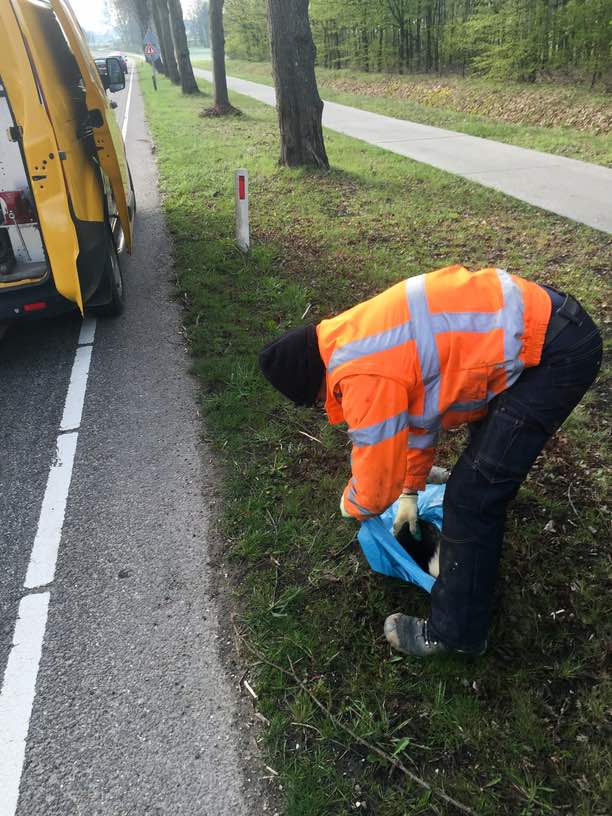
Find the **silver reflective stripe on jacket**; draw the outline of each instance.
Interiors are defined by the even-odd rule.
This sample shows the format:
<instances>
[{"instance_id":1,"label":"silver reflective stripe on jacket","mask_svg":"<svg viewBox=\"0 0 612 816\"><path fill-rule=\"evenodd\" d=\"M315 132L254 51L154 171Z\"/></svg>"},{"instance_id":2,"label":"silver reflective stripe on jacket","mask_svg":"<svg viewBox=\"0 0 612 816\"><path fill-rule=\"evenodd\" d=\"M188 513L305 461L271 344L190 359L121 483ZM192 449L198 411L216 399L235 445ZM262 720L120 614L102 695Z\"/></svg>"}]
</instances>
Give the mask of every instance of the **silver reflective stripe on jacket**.
<instances>
[{"instance_id":1,"label":"silver reflective stripe on jacket","mask_svg":"<svg viewBox=\"0 0 612 816\"><path fill-rule=\"evenodd\" d=\"M357 509L361 515L368 516L372 516L376 514L369 510L365 508L356 501L356 484L354 476L351 480L350 486L348 494L348 499Z\"/></svg>"},{"instance_id":2,"label":"silver reflective stripe on jacket","mask_svg":"<svg viewBox=\"0 0 612 816\"><path fill-rule=\"evenodd\" d=\"M420 434L410 433L408 440L408 449L424 449L437 446L438 430L430 433Z\"/></svg>"},{"instance_id":3,"label":"silver reflective stripe on jacket","mask_svg":"<svg viewBox=\"0 0 612 816\"><path fill-rule=\"evenodd\" d=\"M394 416L382 421L360 429L349 430L349 436L354 446L359 447L364 447L376 444L393 437L409 426L409 414L405 411Z\"/></svg>"},{"instance_id":4,"label":"silver reflective stripe on jacket","mask_svg":"<svg viewBox=\"0 0 612 816\"><path fill-rule=\"evenodd\" d=\"M354 446L361 447L376 444L409 427L425 430L426 434L410 435L408 445L410 449L434 446L441 425L440 402L441 370L436 336L448 332L476 332L485 333L502 328L504 335L504 359L500 366L505 370L507 387L513 384L525 368L519 357L522 350L522 338L524 331L524 301L520 288L505 270L496 269L503 295L503 308L492 312L447 312L431 314L428 306L424 274L406 280L405 287L410 319L393 328L346 344L333 352L327 371L361 357L389 350L416 338L416 347L424 388L424 406L422 414L401 413L388 419L364 428L348 430ZM495 395L490 391L484 399L456 402L446 407L445 411L470 412L483 408Z\"/></svg>"},{"instance_id":5,"label":"silver reflective stripe on jacket","mask_svg":"<svg viewBox=\"0 0 612 816\"><path fill-rule=\"evenodd\" d=\"M524 331L524 302L521 290L505 270L496 269L502 288L504 305L502 310L502 321L504 332L504 366L506 373L507 387L513 384L523 371L524 366L519 357L523 347L522 338Z\"/></svg>"},{"instance_id":6,"label":"silver reflective stripe on jacket","mask_svg":"<svg viewBox=\"0 0 612 816\"><path fill-rule=\"evenodd\" d=\"M332 371L338 366L351 361L396 347L414 339L413 326L409 320L397 326L383 331L373 335L350 342L339 348L334 350L330 359L327 369L328 373Z\"/></svg>"}]
</instances>

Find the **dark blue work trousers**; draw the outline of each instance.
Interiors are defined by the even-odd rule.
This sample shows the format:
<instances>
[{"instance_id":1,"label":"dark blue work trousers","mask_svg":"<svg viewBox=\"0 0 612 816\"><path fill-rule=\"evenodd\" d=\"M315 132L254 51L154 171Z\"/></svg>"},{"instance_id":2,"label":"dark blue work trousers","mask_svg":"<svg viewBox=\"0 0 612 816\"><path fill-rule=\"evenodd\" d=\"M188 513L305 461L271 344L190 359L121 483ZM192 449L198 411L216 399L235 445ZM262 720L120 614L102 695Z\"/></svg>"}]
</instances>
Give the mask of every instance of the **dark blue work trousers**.
<instances>
[{"instance_id":1,"label":"dark blue work trousers","mask_svg":"<svg viewBox=\"0 0 612 816\"><path fill-rule=\"evenodd\" d=\"M502 545L507 505L514 497L546 442L570 414L594 380L601 365L602 343L598 329L585 311L581 310L574 323L570 323L545 347L539 365L525 370L515 383L491 402L487 416L481 421L470 426L470 442L453 469L445 493L439 577L433 587L430 627L433 636L451 648L476 652L485 644ZM557 293L550 292L554 310L562 300Z\"/></svg>"}]
</instances>

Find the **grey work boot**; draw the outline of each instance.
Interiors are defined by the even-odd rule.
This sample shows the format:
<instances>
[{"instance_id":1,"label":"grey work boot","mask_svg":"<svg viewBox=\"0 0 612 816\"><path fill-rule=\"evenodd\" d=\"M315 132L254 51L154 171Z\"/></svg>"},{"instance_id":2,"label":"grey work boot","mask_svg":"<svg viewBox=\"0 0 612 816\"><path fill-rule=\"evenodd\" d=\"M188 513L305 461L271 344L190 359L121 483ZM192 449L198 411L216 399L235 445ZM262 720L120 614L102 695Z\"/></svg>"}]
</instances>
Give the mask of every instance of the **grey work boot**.
<instances>
[{"instance_id":1,"label":"grey work boot","mask_svg":"<svg viewBox=\"0 0 612 816\"><path fill-rule=\"evenodd\" d=\"M387 617L384 626L384 633L387 640L394 649L413 656L422 657L453 653L468 654L472 656L481 656L486 650L487 646L486 641L482 648L474 651L466 652L449 648L441 642L434 639L429 633L429 620L404 615L400 613L396 613Z\"/></svg>"}]
</instances>

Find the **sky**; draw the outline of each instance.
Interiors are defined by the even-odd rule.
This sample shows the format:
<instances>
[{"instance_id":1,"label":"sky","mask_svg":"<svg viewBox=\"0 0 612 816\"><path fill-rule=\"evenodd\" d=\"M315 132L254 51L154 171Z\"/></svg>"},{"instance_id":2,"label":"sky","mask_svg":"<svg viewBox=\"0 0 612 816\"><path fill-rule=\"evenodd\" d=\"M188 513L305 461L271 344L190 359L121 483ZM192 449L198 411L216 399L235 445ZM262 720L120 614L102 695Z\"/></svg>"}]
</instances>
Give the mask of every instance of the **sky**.
<instances>
[{"instance_id":1,"label":"sky","mask_svg":"<svg viewBox=\"0 0 612 816\"><path fill-rule=\"evenodd\" d=\"M106 28L103 12L104 6L103 0L70 0L71 5L76 14L83 29L89 30L100 31Z\"/></svg>"},{"instance_id":2,"label":"sky","mask_svg":"<svg viewBox=\"0 0 612 816\"><path fill-rule=\"evenodd\" d=\"M94 31L102 31L106 29L106 25L104 19L104 0L69 0L76 14L83 29ZM182 0L183 9L185 14L189 10L192 4L193 0ZM109 0L108 6L112 5Z\"/></svg>"}]
</instances>

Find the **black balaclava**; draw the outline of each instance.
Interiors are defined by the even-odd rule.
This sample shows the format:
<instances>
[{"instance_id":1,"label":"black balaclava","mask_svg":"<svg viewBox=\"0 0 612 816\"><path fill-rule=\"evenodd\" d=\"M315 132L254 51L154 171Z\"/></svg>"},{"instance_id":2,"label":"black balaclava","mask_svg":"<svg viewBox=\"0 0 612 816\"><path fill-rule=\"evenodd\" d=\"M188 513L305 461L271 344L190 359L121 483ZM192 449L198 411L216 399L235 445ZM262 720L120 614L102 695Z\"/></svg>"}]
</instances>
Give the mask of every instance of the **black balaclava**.
<instances>
[{"instance_id":1,"label":"black balaclava","mask_svg":"<svg viewBox=\"0 0 612 816\"><path fill-rule=\"evenodd\" d=\"M325 368L319 352L315 324L294 329L264 346L259 355L260 367L264 375L273 386L297 405L313 405L322 384L325 372Z\"/></svg>"}]
</instances>

